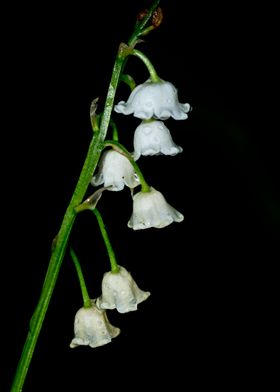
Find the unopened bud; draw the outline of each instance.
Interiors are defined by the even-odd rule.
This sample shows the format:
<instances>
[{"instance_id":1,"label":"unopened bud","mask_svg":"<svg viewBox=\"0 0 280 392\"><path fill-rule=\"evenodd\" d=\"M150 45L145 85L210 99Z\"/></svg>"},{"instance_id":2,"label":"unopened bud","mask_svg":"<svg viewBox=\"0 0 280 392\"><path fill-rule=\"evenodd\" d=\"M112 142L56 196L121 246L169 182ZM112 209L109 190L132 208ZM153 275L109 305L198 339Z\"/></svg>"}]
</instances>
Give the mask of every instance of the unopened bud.
<instances>
[{"instance_id":1,"label":"unopened bud","mask_svg":"<svg viewBox=\"0 0 280 392\"><path fill-rule=\"evenodd\" d=\"M157 7L157 8L154 12L152 16L152 24L155 28L159 27L162 22L163 18L163 14L162 9L161 7Z\"/></svg>"},{"instance_id":2,"label":"unopened bud","mask_svg":"<svg viewBox=\"0 0 280 392\"><path fill-rule=\"evenodd\" d=\"M145 9L141 11L140 11L138 15L137 16L137 21L139 21L139 22L143 20L148 13L148 11L149 10Z\"/></svg>"}]
</instances>

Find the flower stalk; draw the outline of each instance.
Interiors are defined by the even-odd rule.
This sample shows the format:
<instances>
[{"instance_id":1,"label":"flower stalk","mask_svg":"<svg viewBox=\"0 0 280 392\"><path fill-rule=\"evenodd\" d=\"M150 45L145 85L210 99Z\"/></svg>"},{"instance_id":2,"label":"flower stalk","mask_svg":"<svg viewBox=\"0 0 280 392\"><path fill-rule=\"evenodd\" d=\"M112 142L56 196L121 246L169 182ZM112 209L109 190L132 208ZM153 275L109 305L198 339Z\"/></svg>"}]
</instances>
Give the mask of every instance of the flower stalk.
<instances>
[{"instance_id":1,"label":"flower stalk","mask_svg":"<svg viewBox=\"0 0 280 392\"><path fill-rule=\"evenodd\" d=\"M83 299L83 307L86 308L91 308L92 304L91 305L91 300L89 296L88 292L84 278L80 264L80 263L77 256L72 248L70 248L70 254L71 256L76 269L79 281Z\"/></svg>"},{"instance_id":2,"label":"flower stalk","mask_svg":"<svg viewBox=\"0 0 280 392\"><path fill-rule=\"evenodd\" d=\"M102 236L107 250L110 262L111 268L111 273L115 273L119 272L119 267L116 260L115 254L110 241L109 238L103 219L100 213L97 209L98 208L94 208L92 211L95 215L97 219Z\"/></svg>"},{"instance_id":3,"label":"flower stalk","mask_svg":"<svg viewBox=\"0 0 280 392\"><path fill-rule=\"evenodd\" d=\"M96 119L92 118L92 125L94 133L76 186L71 199L64 216L58 233L53 243L52 252L41 293L39 300L31 320L30 326L11 388L11 392L18 392L22 391L36 345L50 302L57 280L64 257L70 234L77 214L75 208L81 204L98 163L110 121L112 111L116 92L127 54L127 45L121 44L118 51L114 65L105 103L104 110L100 120L100 126L98 126ZM132 35L128 42L129 46L134 46L159 3L159 0L155 1L142 21L138 22Z\"/></svg>"},{"instance_id":4,"label":"flower stalk","mask_svg":"<svg viewBox=\"0 0 280 392\"><path fill-rule=\"evenodd\" d=\"M157 83L161 82L161 80L157 74L157 73L153 65L146 55L140 51L136 49L134 49L129 53L132 55L137 57L144 63L147 68L150 75L150 78L153 83Z\"/></svg>"}]
</instances>

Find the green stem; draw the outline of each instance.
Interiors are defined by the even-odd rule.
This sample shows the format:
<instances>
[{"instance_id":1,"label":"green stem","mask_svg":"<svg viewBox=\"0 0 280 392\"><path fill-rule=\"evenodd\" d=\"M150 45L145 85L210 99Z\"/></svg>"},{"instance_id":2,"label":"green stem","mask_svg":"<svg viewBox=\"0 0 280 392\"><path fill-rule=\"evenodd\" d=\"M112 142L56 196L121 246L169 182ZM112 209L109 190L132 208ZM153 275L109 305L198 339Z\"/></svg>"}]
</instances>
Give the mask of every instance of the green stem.
<instances>
[{"instance_id":1,"label":"green stem","mask_svg":"<svg viewBox=\"0 0 280 392\"><path fill-rule=\"evenodd\" d=\"M108 254L111 266L111 270L114 274L115 273L119 272L119 267L116 260L115 254L109 239L103 219L99 211L96 208L92 210L94 213L97 219L100 229Z\"/></svg>"},{"instance_id":2,"label":"green stem","mask_svg":"<svg viewBox=\"0 0 280 392\"><path fill-rule=\"evenodd\" d=\"M146 55L145 55L140 51L136 49L134 49L129 53L139 58L146 66L150 74L151 80L152 82L157 83L161 82L161 80L157 74L155 69L153 65Z\"/></svg>"},{"instance_id":3,"label":"green stem","mask_svg":"<svg viewBox=\"0 0 280 392\"><path fill-rule=\"evenodd\" d=\"M77 273L81 289L83 300L84 308L89 308L92 306L91 303L91 299L90 299L86 285L82 271L78 258L72 248L70 248L70 254L74 263Z\"/></svg>"},{"instance_id":4,"label":"green stem","mask_svg":"<svg viewBox=\"0 0 280 392\"><path fill-rule=\"evenodd\" d=\"M121 43L113 68L112 75L106 99L103 113L99 130L97 128L96 120L92 119L92 125L95 132L89 146L86 158L79 178L71 199L66 211L59 231L54 241L52 252L41 293L39 300L31 320L29 330L17 368L11 389L11 392L21 392L26 378L36 345L57 280L64 256L67 244L76 215L75 208L81 204L100 157L102 146L106 136L110 119L117 87L118 87L119 79L124 66L127 53L126 46ZM144 19L136 25L131 37L128 42L128 45L133 47L136 43L139 36L159 3L159 0L156 0L151 7Z\"/></svg>"},{"instance_id":5,"label":"green stem","mask_svg":"<svg viewBox=\"0 0 280 392\"><path fill-rule=\"evenodd\" d=\"M141 35L144 29L144 28L158 6L160 2L160 0L156 0L147 12L145 16L141 21L136 24L134 31L130 38L128 42L128 44L130 47L134 47L137 42L138 39Z\"/></svg>"},{"instance_id":6,"label":"green stem","mask_svg":"<svg viewBox=\"0 0 280 392\"><path fill-rule=\"evenodd\" d=\"M81 204L101 154L102 148L102 144L106 136L120 74L125 55L121 44L116 58L106 99L104 112L102 117L99 131L95 133L91 141L85 161L78 181L71 200L65 214L58 234L54 242L53 250L46 275L40 298L31 321L30 329L28 333L12 386L11 392L18 392L22 391L25 380L32 358L33 354L43 323L49 304L59 273L65 252L68 239L76 216L75 207Z\"/></svg>"},{"instance_id":7,"label":"green stem","mask_svg":"<svg viewBox=\"0 0 280 392\"><path fill-rule=\"evenodd\" d=\"M155 29L155 27L156 26L152 25L146 28L146 29L142 31L141 36L145 36L146 35Z\"/></svg>"},{"instance_id":8,"label":"green stem","mask_svg":"<svg viewBox=\"0 0 280 392\"><path fill-rule=\"evenodd\" d=\"M144 192L148 192L150 191L150 187L146 181L138 165L135 161L132 156L124 146L118 142L113 140L106 140L103 144L104 148L108 146L112 147L117 151L125 156L130 162L134 169L134 170L138 177L141 184L141 191Z\"/></svg>"},{"instance_id":9,"label":"green stem","mask_svg":"<svg viewBox=\"0 0 280 392\"><path fill-rule=\"evenodd\" d=\"M112 136L114 141L118 141L118 130L115 122L111 119L110 122L110 124L112 128L113 133Z\"/></svg>"},{"instance_id":10,"label":"green stem","mask_svg":"<svg viewBox=\"0 0 280 392\"><path fill-rule=\"evenodd\" d=\"M120 82L121 81L128 85L131 91L133 91L136 86L136 82L135 81L130 75L126 74L122 74L120 78Z\"/></svg>"},{"instance_id":11,"label":"green stem","mask_svg":"<svg viewBox=\"0 0 280 392\"><path fill-rule=\"evenodd\" d=\"M134 48L142 34L147 28L145 30L145 27L148 22L153 15L154 12L157 8L160 2L160 0L155 0L153 4L152 4L150 8L147 12L145 16L141 21L137 21L135 28L129 40L128 41L128 45L130 48ZM129 58L126 58L123 64L123 66L122 70L123 70L125 66L128 59Z\"/></svg>"}]
</instances>

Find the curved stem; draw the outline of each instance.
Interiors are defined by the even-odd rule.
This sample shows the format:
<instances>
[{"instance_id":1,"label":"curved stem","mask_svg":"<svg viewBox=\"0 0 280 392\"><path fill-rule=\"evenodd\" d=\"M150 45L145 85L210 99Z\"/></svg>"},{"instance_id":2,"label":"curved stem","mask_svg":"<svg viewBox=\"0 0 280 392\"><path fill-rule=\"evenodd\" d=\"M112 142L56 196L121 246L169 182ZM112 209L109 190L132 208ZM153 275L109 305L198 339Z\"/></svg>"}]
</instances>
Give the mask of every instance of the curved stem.
<instances>
[{"instance_id":1,"label":"curved stem","mask_svg":"<svg viewBox=\"0 0 280 392\"><path fill-rule=\"evenodd\" d=\"M119 267L116 260L115 254L109 239L103 219L99 211L96 208L92 210L94 213L97 219L100 229L104 242L106 246L111 266L111 270L114 274L115 273L119 272Z\"/></svg>"},{"instance_id":2,"label":"curved stem","mask_svg":"<svg viewBox=\"0 0 280 392\"><path fill-rule=\"evenodd\" d=\"M144 192L148 192L150 191L150 187L146 181L138 165L135 161L132 156L124 146L118 142L113 140L106 140L103 144L104 148L108 146L112 147L117 151L126 157L130 162L134 169L134 170L138 177L141 184L141 191Z\"/></svg>"},{"instance_id":3,"label":"curved stem","mask_svg":"<svg viewBox=\"0 0 280 392\"><path fill-rule=\"evenodd\" d=\"M92 306L91 302L86 285L82 271L79 260L74 251L71 247L70 249L70 254L74 263L77 273L81 289L83 300L83 304L84 308L89 308Z\"/></svg>"},{"instance_id":4,"label":"curved stem","mask_svg":"<svg viewBox=\"0 0 280 392\"><path fill-rule=\"evenodd\" d=\"M118 141L118 130L115 122L111 119L110 122L111 128L112 126L112 132L113 130L112 136L114 141Z\"/></svg>"},{"instance_id":5,"label":"curved stem","mask_svg":"<svg viewBox=\"0 0 280 392\"><path fill-rule=\"evenodd\" d=\"M95 114L93 106L91 118L94 132L81 173L69 204L64 215L60 229L54 241L52 252L38 304L37 305L31 320L29 330L17 368L11 389L11 392L21 392L24 384L36 345L56 283L64 256L67 244L76 215L75 208L81 204L100 157L102 146L106 136L112 110L117 87L118 87L119 79L124 66L127 53L126 45L121 44L114 64L113 71L105 103L104 111L101 118L100 128L94 116ZM142 21L137 24L131 37L127 44L132 47L137 43L137 40L154 11L159 4L159 0L156 0L151 7Z\"/></svg>"},{"instance_id":6,"label":"curved stem","mask_svg":"<svg viewBox=\"0 0 280 392\"><path fill-rule=\"evenodd\" d=\"M136 82L135 81L130 75L126 74L122 74L120 78L120 82L121 81L128 85L131 91L133 91L136 86Z\"/></svg>"},{"instance_id":7,"label":"curved stem","mask_svg":"<svg viewBox=\"0 0 280 392\"><path fill-rule=\"evenodd\" d=\"M81 204L101 154L102 148L102 144L106 136L112 110L116 91L125 55L121 44L116 58L106 99L104 112L102 116L99 132L95 132L90 144L86 158L78 181L71 200L65 214L57 237L55 238L53 250L46 275L40 298L31 321L29 330L12 386L11 392L18 392L22 391L24 383L34 351L50 301L60 270L69 236L76 216L75 207Z\"/></svg>"},{"instance_id":8,"label":"curved stem","mask_svg":"<svg viewBox=\"0 0 280 392\"><path fill-rule=\"evenodd\" d=\"M146 66L150 74L151 80L152 82L156 83L161 82L161 80L157 74L155 69L153 65L146 55L145 55L140 51L136 49L134 49L129 53L139 58Z\"/></svg>"}]
</instances>

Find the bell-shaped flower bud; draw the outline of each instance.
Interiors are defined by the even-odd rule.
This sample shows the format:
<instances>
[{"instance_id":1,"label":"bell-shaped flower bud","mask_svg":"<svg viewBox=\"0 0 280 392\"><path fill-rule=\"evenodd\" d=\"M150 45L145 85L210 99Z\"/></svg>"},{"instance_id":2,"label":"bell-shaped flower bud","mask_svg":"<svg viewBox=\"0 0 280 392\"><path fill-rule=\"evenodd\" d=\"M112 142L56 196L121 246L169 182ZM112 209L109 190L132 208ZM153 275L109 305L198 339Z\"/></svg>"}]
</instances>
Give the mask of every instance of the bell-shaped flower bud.
<instances>
[{"instance_id":1,"label":"bell-shaped flower bud","mask_svg":"<svg viewBox=\"0 0 280 392\"><path fill-rule=\"evenodd\" d=\"M112 149L104 152L102 156L100 161L98 173L92 177L91 185L98 186L104 183L104 187L110 187L107 189L114 191L122 191L125 185L130 188L134 188L140 184L137 176L134 170L132 165L126 157L120 153Z\"/></svg>"},{"instance_id":2,"label":"bell-shaped flower bud","mask_svg":"<svg viewBox=\"0 0 280 392\"><path fill-rule=\"evenodd\" d=\"M149 228L153 227L156 228L162 228L174 222L179 222L183 221L184 217L183 215L170 205L167 202L162 194L158 191L151 187L149 192L145 192L141 191L133 196L133 210L132 215L128 223L128 227L137 230Z\"/></svg>"},{"instance_id":3,"label":"bell-shaped flower bud","mask_svg":"<svg viewBox=\"0 0 280 392\"><path fill-rule=\"evenodd\" d=\"M111 342L112 338L114 338L119 335L120 329L115 327L111 325L106 315L106 311L101 309L97 307L94 299L90 308L84 308L79 309L75 316L74 327L74 332L75 336L71 342L69 347L74 348L80 345L88 345L93 348L101 346Z\"/></svg>"},{"instance_id":4,"label":"bell-shaped flower bud","mask_svg":"<svg viewBox=\"0 0 280 392\"><path fill-rule=\"evenodd\" d=\"M169 155L175 155L183 151L182 147L176 145L173 141L169 130L162 121L154 121L142 122L136 129L134 135L134 151L133 156L136 161L141 155L145 156L150 155L156 155L160 154Z\"/></svg>"},{"instance_id":5,"label":"bell-shaped flower bud","mask_svg":"<svg viewBox=\"0 0 280 392\"><path fill-rule=\"evenodd\" d=\"M97 306L103 309L114 309L116 308L119 313L124 313L137 310L137 305L145 300L149 297L150 293L142 291L137 285L129 272L123 267L119 266L119 272L109 272L105 273L102 282L102 295L97 300Z\"/></svg>"},{"instance_id":6,"label":"bell-shaped flower bud","mask_svg":"<svg viewBox=\"0 0 280 392\"><path fill-rule=\"evenodd\" d=\"M153 82L149 79L144 83L139 85L134 89L129 97L127 102L122 101L115 105L114 109L117 113L121 113L126 115L131 114L140 119L146 119L155 118L161 120L165 120L171 117L177 120L182 120L187 119L188 115L187 114L190 110L190 105L187 103L179 103L177 90L172 83L162 80L158 82Z\"/></svg>"}]
</instances>

